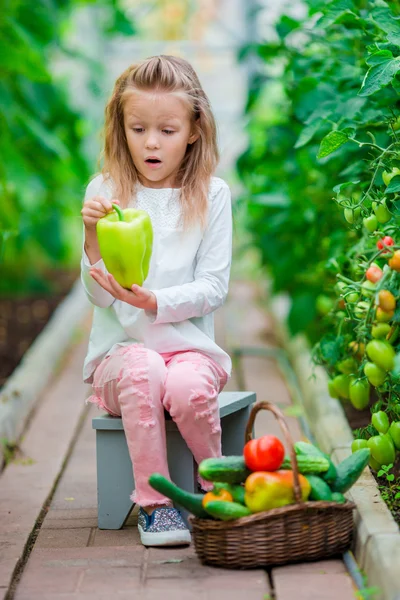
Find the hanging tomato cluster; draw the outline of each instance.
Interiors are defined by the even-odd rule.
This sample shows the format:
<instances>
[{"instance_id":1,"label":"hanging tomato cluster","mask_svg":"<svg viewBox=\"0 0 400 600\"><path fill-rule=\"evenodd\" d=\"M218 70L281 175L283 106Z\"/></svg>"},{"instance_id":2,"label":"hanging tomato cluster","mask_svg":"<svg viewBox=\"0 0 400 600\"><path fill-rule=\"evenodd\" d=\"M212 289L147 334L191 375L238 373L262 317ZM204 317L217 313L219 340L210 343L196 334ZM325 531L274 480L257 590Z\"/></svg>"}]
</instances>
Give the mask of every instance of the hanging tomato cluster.
<instances>
[{"instance_id":1,"label":"hanging tomato cluster","mask_svg":"<svg viewBox=\"0 0 400 600\"><path fill-rule=\"evenodd\" d=\"M342 186L338 186L338 203L344 210L344 217L353 227L354 231L361 231L361 237L341 260L337 260L337 282L334 287L337 298L325 295L317 299L317 307L326 320L337 333L324 336L314 350L314 362L324 365L329 374L328 388L331 397L350 402L356 410L363 410L370 406L373 413L371 423L354 442L354 448L369 447L371 451L370 466L375 469L395 462L396 453L400 448L400 360L397 367L396 356L400 349L400 236L396 217L397 209L396 202L398 194L390 191L400 186L400 168L394 167L389 171L382 172L382 181L387 186L383 195L377 188L370 192L371 185L360 200L351 204L340 195Z\"/></svg>"}]
</instances>

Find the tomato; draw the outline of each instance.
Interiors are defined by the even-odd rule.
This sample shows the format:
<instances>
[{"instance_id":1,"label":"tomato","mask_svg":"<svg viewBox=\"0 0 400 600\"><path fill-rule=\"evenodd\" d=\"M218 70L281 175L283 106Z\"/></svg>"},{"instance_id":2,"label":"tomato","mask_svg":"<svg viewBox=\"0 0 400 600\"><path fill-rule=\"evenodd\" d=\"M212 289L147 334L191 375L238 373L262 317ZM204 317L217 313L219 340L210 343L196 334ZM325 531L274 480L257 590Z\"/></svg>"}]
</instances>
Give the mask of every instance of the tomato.
<instances>
[{"instance_id":1,"label":"tomato","mask_svg":"<svg viewBox=\"0 0 400 600\"><path fill-rule=\"evenodd\" d=\"M376 245L379 250L382 250L386 247L384 246L388 247L393 246L395 242L391 236L386 236L382 239L377 241ZM388 251L390 250L385 250L386 251L382 254L390 252Z\"/></svg>"},{"instance_id":2,"label":"tomato","mask_svg":"<svg viewBox=\"0 0 400 600\"><path fill-rule=\"evenodd\" d=\"M339 371L344 374L349 374L354 373L357 371L358 365L355 359L351 357L349 357L339 362L336 366Z\"/></svg>"},{"instance_id":3,"label":"tomato","mask_svg":"<svg viewBox=\"0 0 400 600\"><path fill-rule=\"evenodd\" d=\"M374 202L373 201L372 205L374 212L379 223L383 224L387 222L391 219L392 216L386 205L386 199L383 199L380 203Z\"/></svg>"},{"instance_id":4,"label":"tomato","mask_svg":"<svg viewBox=\"0 0 400 600\"><path fill-rule=\"evenodd\" d=\"M400 250L396 250L393 255L389 260L388 263L391 269L397 271L395 272L400 272Z\"/></svg>"},{"instance_id":5,"label":"tomato","mask_svg":"<svg viewBox=\"0 0 400 600\"><path fill-rule=\"evenodd\" d=\"M378 295L378 302L379 306L383 311L388 312L394 311L396 307L396 301L394 296L390 291L386 290L381 290Z\"/></svg>"},{"instance_id":6,"label":"tomato","mask_svg":"<svg viewBox=\"0 0 400 600\"><path fill-rule=\"evenodd\" d=\"M365 352L365 344L362 342L359 342L353 341L349 343L348 347L351 352L357 356L357 358L361 360Z\"/></svg>"},{"instance_id":7,"label":"tomato","mask_svg":"<svg viewBox=\"0 0 400 600\"><path fill-rule=\"evenodd\" d=\"M366 349L367 354L371 361L386 371L391 371L394 366L394 362L395 352L392 346L385 340L378 339L374 339L367 344Z\"/></svg>"},{"instance_id":8,"label":"tomato","mask_svg":"<svg viewBox=\"0 0 400 600\"><path fill-rule=\"evenodd\" d=\"M386 337L389 333L392 327L387 323L383 323L381 322L376 325L373 325L371 331L373 337L379 339L387 338Z\"/></svg>"},{"instance_id":9,"label":"tomato","mask_svg":"<svg viewBox=\"0 0 400 600\"><path fill-rule=\"evenodd\" d=\"M394 315L394 311L387 312L378 307L376 310L376 320L380 323L386 323L390 321L393 317Z\"/></svg>"},{"instance_id":10,"label":"tomato","mask_svg":"<svg viewBox=\"0 0 400 600\"><path fill-rule=\"evenodd\" d=\"M333 380L329 380L328 383L328 391L331 398L339 399L340 396L339 395L338 391L337 391Z\"/></svg>"},{"instance_id":11,"label":"tomato","mask_svg":"<svg viewBox=\"0 0 400 600\"><path fill-rule=\"evenodd\" d=\"M374 264L373 264L367 269L366 274L366 276L367 280L373 283L377 283L382 277L383 273L382 269L378 266Z\"/></svg>"},{"instance_id":12,"label":"tomato","mask_svg":"<svg viewBox=\"0 0 400 600\"><path fill-rule=\"evenodd\" d=\"M386 433L389 429L389 420L387 415L386 412L381 410L381 411L374 412L372 416L371 421L372 424L379 433Z\"/></svg>"},{"instance_id":13,"label":"tomato","mask_svg":"<svg viewBox=\"0 0 400 600\"><path fill-rule=\"evenodd\" d=\"M371 454L369 461L369 465L373 470L377 472L380 470L381 466L381 464L376 461Z\"/></svg>"},{"instance_id":14,"label":"tomato","mask_svg":"<svg viewBox=\"0 0 400 600\"><path fill-rule=\"evenodd\" d=\"M374 387L378 387L384 383L387 377L386 371L372 362L366 362L363 369L366 376L370 384L374 386Z\"/></svg>"},{"instance_id":15,"label":"tomato","mask_svg":"<svg viewBox=\"0 0 400 600\"><path fill-rule=\"evenodd\" d=\"M369 404L370 390L370 386L367 380L356 380L350 384L349 390L349 394L350 400L353 406L358 410L362 410L366 408Z\"/></svg>"},{"instance_id":16,"label":"tomato","mask_svg":"<svg viewBox=\"0 0 400 600\"><path fill-rule=\"evenodd\" d=\"M352 454L353 453L360 449L364 448L368 448L368 445L367 440L363 439L354 439L351 445Z\"/></svg>"},{"instance_id":17,"label":"tomato","mask_svg":"<svg viewBox=\"0 0 400 600\"><path fill-rule=\"evenodd\" d=\"M322 315L326 315L327 314L333 309L334 305L334 301L328 296L321 294L317 296L316 301L316 308L318 313Z\"/></svg>"},{"instance_id":18,"label":"tomato","mask_svg":"<svg viewBox=\"0 0 400 600\"><path fill-rule=\"evenodd\" d=\"M283 461L285 452L282 442L275 435L265 435L261 437L251 440L245 444L243 451L246 466L253 471L275 471L279 469Z\"/></svg>"},{"instance_id":19,"label":"tomato","mask_svg":"<svg viewBox=\"0 0 400 600\"><path fill-rule=\"evenodd\" d=\"M389 434L392 439L395 446L397 450L400 450L400 421L395 422L395 421L390 424L389 430Z\"/></svg>"},{"instance_id":20,"label":"tomato","mask_svg":"<svg viewBox=\"0 0 400 600\"><path fill-rule=\"evenodd\" d=\"M386 186L389 186L390 182L391 182L392 178L400 174L400 169L396 167L395 167L389 172L385 171L382 173L382 177L383 181Z\"/></svg>"},{"instance_id":21,"label":"tomato","mask_svg":"<svg viewBox=\"0 0 400 600\"><path fill-rule=\"evenodd\" d=\"M232 502L233 500L232 496L230 492L224 489L220 489L222 490L214 491L210 491L205 494L202 500L202 503L203 507L206 507L207 503L213 501L225 501Z\"/></svg>"},{"instance_id":22,"label":"tomato","mask_svg":"<svg viewBox=\"0 0 400 600\"><path fill-rule=\"evenodd\" d=\"M336 291L339 295L345 292L347 288L347 286L344 282L340 281L338 281L335 286L335 289Z\"/></svg>"},{"instance_id":23,"label":"tomato","mask_svg":"<svg viewBox=\"0 0 400 600\"><path fill-rule=\"evenodd\" d=\"M376 436L372 436L368 441L368 447L370 448L372 457L376 460L379 465L386 465L393 464L395 459L395 450L392 438L387 434L382 434L382 433Z\"/></svg>"},{"instance_id":24,"label":"tomato","mask_svg":"<svg viewBox=\"0 0 400 600\"><path fill-rule=\"evenodd\" d=\"M374 293L376 289L376 284L368 280L367 280L362 283L361 288L361 294L366 297L372 296Z\"/></svg>"},{"instance_id":25,"label":"tomato","mask_svg":"<svg viewBox=\"0 0 400 600\"><path fill-rule=\"evenodd\" d=\"M372 233L377 229L378 225L378 221L375 215L370 216L363 219L363 224L365 228L366 228L368 232Z\"/></svg>"},{"instance_id":26,"label":"tomato","mask_svg":"<svg viewBox=\"0 0 400 600\"><path fill-rule=\"evenodd\" d=\"M354 208L345 208L344 211L344 216L347 222L350 224L356 223L359 219L361 215L361 207L358 207Z\"/></svg>"},{"instance_id":27,"label":"tomato","mask_svg":"<svg viewBox=\"0 0 400 600\"><path fill-rule=\"evenodd\" d=\"M351 380L349 375L342 374L338 375L332 380L334 388L339 396L341 398L349 400L349 388Z\"/></svg>"},{"instance_id":28,"label":"tomato","mask_svg":"<svg viewBox=\"0 0 400 600\"><path fill-rule=\"evenodd\" d=\"M359 301L361 302L358 302L354 310L354 315L355 313L356 318L363 319L370 306L369 302L363 301Z\"/></svg>"},{"instance_id":29,"label":"tomato","mask_svg":"<svg viewBox=\"0 0 400 600\"><path fill-rule=\"evenodd\" d=\"M346 302L350 303L354 303L358 302L359 298L359 294L356 292L349 292L345 297Z\"/></svg>"}]
</instances>

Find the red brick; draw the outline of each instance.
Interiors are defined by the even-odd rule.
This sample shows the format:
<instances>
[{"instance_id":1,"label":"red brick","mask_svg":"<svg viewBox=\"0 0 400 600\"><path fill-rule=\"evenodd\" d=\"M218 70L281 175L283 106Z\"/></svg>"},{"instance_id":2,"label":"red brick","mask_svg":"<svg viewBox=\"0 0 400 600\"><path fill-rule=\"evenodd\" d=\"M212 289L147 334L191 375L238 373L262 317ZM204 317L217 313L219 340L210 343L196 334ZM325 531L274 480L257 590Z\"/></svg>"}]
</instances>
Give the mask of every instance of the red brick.
<instances>
[{"instance_id":1,"label":"red brick","mask_svg":"<svg viewBox=\"0 0 400 600\"><path fill-rule=\"evenodd\" d=\"M66 548L85 547L88 543L91 531L91 528L82 528L78 529L43 529L40 531L35 544L35 548Z\"/></svg>"},{"instance_id":2,"label":"red brick","mask_svg":"<svg viewBox=\"0 0 400 600\"><path fill-rule=\"evenodd\" d=\"M96 528L92 545L95 546L107 547L110 546L130 546L141 545L141 544L137 527L131 527L127 528L124 528L120 530L101 530L97 529Z\"/></svg>"},{"instance_id":3,"label":"red brick","mask_svg":"<svg viewBox=\"0 0 400 600\"><path fill-rule=\"evenodd\" d=\"M139 586L140 582L141 569L138 567L103 567L101 568L94 568L86 569L79 585L79 591L81 594L85 593L99 593L103 594L108 593L113 596L119 591L133 591Z\"/></svg>"}]
</instances>

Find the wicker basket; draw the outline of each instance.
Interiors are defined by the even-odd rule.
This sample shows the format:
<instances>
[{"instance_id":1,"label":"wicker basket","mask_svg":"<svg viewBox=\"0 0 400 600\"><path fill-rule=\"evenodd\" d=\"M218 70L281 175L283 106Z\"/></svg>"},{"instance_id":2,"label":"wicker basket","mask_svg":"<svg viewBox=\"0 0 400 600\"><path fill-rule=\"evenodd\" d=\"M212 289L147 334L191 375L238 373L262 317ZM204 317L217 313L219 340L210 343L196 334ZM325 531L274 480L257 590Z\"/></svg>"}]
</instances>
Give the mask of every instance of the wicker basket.
<instances>
[{"instance_id":1,"label":"wicker basket","mask_svg":"<svg viewBox=\"0 0 400 600\"><path fill-rule=\"evenodd\" d=\"M267 402L257 402L252 409L246 429L245 441L252 439L252 432L256 414L263 409L271 411L279 422L290 449L291 462L294 475L294 493L296 500L294 504L230 521L221 521L196 518L191 519L194 542L197 555L203 563L220 567L242 569L284 564L292 562L322 559L342 553L351 546L353 531L353 509L355 505L348 501L342 504L334 502L320 501L301 502L301 494L298 476L298 467L292 439L282 413L278 408Z\"/></svg>"}]
</instances>

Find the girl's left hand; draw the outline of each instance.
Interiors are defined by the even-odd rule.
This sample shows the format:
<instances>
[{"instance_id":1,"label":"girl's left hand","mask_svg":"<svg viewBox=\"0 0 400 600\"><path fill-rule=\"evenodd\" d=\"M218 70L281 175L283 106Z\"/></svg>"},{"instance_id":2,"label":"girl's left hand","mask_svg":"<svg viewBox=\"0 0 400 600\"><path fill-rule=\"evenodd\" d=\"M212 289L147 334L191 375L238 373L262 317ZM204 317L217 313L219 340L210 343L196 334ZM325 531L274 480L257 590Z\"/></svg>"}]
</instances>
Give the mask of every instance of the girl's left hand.
<instances>
[{"instance_id":1,"label":"girl's left hand","mask_svg":"<svg viewBox=\"0 0 400 600\"><path fill-rule=\"evenodd\" d=\"M157 300L155 294L149 290L138 285L133 285L131 290L122 287L111 274L106 275L100 270L96 268L90 268L90 274L96 282L100 285L115 298L136 307L149 311L156 312L157 310Z\"/></svg>"}]
</instances>

